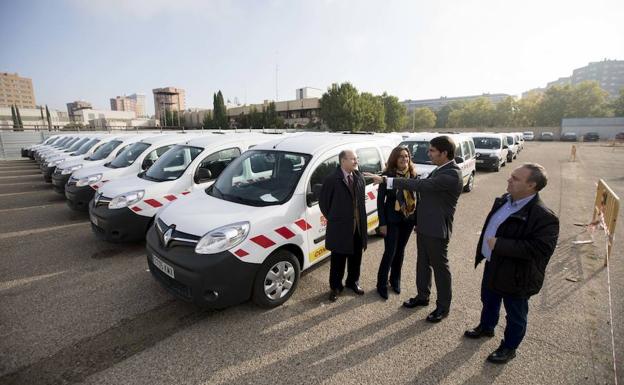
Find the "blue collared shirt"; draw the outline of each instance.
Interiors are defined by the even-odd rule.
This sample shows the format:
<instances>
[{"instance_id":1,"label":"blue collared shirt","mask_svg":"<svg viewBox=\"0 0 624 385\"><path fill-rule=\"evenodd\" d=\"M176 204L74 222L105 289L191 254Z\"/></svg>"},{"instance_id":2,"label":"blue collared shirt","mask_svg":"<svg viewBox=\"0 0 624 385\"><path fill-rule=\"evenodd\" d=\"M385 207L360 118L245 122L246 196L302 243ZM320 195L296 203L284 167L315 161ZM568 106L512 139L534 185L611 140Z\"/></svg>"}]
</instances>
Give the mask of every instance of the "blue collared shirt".
<instances>
[{"instance_id":1,"label":"blue collared shirt","mask_svg":"<svg viewBox=\"0 0 624 385\"><path fill-rule=\"evenodd\" d=\"M481 251L486 260L490 261L492 251L489 246L487 239L495 237L498 228L507 218L521 209L532 199L535 197L535 194L513 202L510 195L506 202L493 214L483 235L483 239L481 247Z\"/></svg>"}]
</instances>

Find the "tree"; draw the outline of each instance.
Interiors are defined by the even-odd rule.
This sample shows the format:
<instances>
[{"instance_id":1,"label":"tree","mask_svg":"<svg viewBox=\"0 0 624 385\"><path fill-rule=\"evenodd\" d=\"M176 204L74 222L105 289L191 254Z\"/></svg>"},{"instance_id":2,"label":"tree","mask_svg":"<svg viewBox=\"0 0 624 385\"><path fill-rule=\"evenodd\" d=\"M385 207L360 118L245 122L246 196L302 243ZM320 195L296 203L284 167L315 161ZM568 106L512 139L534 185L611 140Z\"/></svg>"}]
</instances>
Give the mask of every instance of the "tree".
<instances>
[{"instance_id":1,"label":"tree","mask_svg":"<svg viewBox=\"0 0 624 385\"><path fill-rule=\"evenodd\" d=\"M391 132L392 131L397 131L404 127L406 120L406 107L400 103L397 97L388 95L385 91L381 96L384 106L384 113L386 130Z\"/></svg>"},{"instance_id":2,"label":"tree","mask_svg":"<svg viewBox=\"0 0 624 385\"><path fill-rule=\"evenodd\" d=\"M320 100L320 114L321 118L331 131L355 131L359 129L362 121L358 90L348 82L346 82L339 85L334 83L322 96Z\"/></svg>"},{"instance_id":3,"label":"tree","mask_svg":"<svg viewBox=\"0 0 624 385\"><path fill-rule=\"evenodd\" d=\"M462 108L464 104L463 102L455 102L448 104L439 109L436 113L436 123L435 128L448 128L448 119L451 112L458 109Z\"/></svg>"},{"instance_id":4,"label":"tree","mask_svg":"<svg viewBox=\"0 0 624 385\"><path fill-rule=\"evenodd\" d=\"M47 105L46 106L45 108L46 112L46 116L48 124L48 129L51 130L52 128L51 115Z\"/></svg>"},{"instance_id":5,"label":"tree","mask_svg":"<svg viewBox=\"0 0 624 385\"><path fill-rule=\"evenodd\" d=\"M542 92L531 92L529 95L517 101L513 124L516 127L532 127L536 126L537 113L540 107L543 96Z\"/></svg>"},{"instance_id":6,"label":"tree","mask_svg":"<svg viewBox=\"0 0 624 385\"><path fill-rule=\"evenodd\" d=\"M222 93L219 89L218 94L213 94L213 125L221 129L226 129L229 127L226 109Z\"/></svg>"},{"instance_id":7,"label":"tree","mask_svg":"<svg viewBox=\"0 0 624 385\"><path fill-rule=\"evenodd\" d=\"M361 113L361 122L357 128L362 130L380 132L385 131L385 110L382 98L369 93L362 93L359 98L360 109Z\"/></svg>"},{"instance_id":8,"label":"tree","mask_svg":"<svg viewBox=\"0 0 624 385\"><path fill-rule=\"evenodd\" d=\"M492 123L493 127L514 127L514 120L516 109L516 102L513 97L509 96L504 99L496 104L493 112L492 119Z\"/></svg>"},{"instance_id":9,"label":"tree","mask_svg":"<svg viewBox=\"0 0 624 385\"><path fill-rule=\"evenodd\" d=\"M434 128L436 124L436 116L434 112L430 109L426 107L421 107L423 108L418 108L413 111L412 116L412 126L416 129L425 129Z\"/></svg>"},{"instance_id":10,"label":"tree","mask_svg":"<svg viewBox=\"0 0 624 385\"><path fill-rule=\"evenodd\" d=\"M619 97L613 100L611 104L611 107L615 116L620 117L624 117L624 88L621 88L619 92Z\"/></svg>"},{"instance_id":11,"label":"tree","mask_svg":"<svg viewBox=\"0 0 624 385\"><path fill-rule=\"evenodd\" d=\"M610 115L609 107L607 102L608 94L605 90L601 89L598 83L594 81L585 81L575 86L571 89L570 102L565 111L565 117L605 117Z\"/></svg>"},{"instance_id":12,"label":"tree","mask_svg":"<svg viewBox=\"0 0 624 385\"><path fill-rule=\"evenodd\" d=\"M212 128L213 124L211 111L206 111L205 115L204 116L202 124L204 128Z\"/></svg>"},{"instance_id":13,"label":"tree","mask_svg":"<svg viewBox=\"0 0 624 385\"><path fill-rule=\"evenodd\" d=\"M19 125L16 112L15 105L11 105L12 120L13 122L13 128L19 128Z\"/></svg>"},{"instance_id":14,"label":"tree","mask_svg":"<svg viewBox=\"0 0 624 385\"><path fill-rule=\"evenodd\" d=\"M454 110L449 113L447 127L452 128L465 127L469 128L482 127L493 127L494 106L490 100L486 98L479 98L475 100L468 102L460 109Z\"/></svg>"},{"instance_id":15,"label":"tree","mask_svg":"<svg viewBox=\"0 0 624 385\"><path fill-rule=\"evenodd\" d=\"M18 128L23 128L23 124L20 111L19 112L19 108L16 104L15 106L15 111L17 119Z\"/></svg>"}]
</instances>

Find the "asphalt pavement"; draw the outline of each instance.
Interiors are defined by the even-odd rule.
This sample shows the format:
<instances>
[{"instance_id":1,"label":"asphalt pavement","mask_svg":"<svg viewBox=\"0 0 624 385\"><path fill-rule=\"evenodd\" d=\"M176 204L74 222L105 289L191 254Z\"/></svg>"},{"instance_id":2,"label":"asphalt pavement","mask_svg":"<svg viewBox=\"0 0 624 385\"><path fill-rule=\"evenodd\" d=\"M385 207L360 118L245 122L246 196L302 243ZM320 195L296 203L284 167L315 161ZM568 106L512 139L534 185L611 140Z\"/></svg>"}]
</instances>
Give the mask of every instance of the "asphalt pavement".
<instances>
[{"instance_id":1,"label":"asphalt pavement","mask_svg":"<svg viewBox=\"0 0 624 385\"><path fill-rule=\"evenodd\" d=\"M624 223L618 223L610 269L603 268L605 237L598 231L592 234L580 225L590 222L598 177L603 179L624 198L624 147L607 147L603 144L579 144L576 163L569 160L570 144L527 142L517 160L496 172L478 172L473 191L460 196L449 253L453 280L453 302L450 317L435 325L423 320L435 305L414 311L400 307L402 302L415 294L415 235L410 239L403 268L402 293L383 301L374 290L376 275L383 250L383 239L373 236L363 257L361 286L367 291L363 297L346 292L333 304L327 300L329 263L324 263L304 273L293 297L282 306L268 311L247 303L220 311L203 310L173 298L155 281L147 269L144 244L110 244L94 238L86 214L69 210L62 195L54 192L31 160L0 160L0 384L326 384L615 384L614 351L619 383L624 383ZM477 325L481 308L479 290L483 266L474 269L474 256L480 231L494 198L505 191L507 178L515 167L526 161L542 163L549 172L549 183L540 196L561 218L559 245L550 263L542 292L530 300L528 332L514 360L505 365L488 364L484 359L499 345L505 323L504 310L494 338L476 341L463 338L463 331ZM574 244L578 240L593 240L593 244ZM609 303L608 273L610 277L611 307Z\"/></svg>"}]
</instances>

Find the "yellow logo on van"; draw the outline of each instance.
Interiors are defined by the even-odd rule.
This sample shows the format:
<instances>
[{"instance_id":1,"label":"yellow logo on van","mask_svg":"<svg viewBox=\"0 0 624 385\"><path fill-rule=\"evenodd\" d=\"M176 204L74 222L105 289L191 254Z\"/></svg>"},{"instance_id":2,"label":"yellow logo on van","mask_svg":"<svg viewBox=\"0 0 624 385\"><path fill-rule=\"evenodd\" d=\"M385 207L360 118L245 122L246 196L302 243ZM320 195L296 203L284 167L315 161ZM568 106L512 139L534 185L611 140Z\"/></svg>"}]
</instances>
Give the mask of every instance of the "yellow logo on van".
<instances>
[{"instance_id":1,"label":"yellow logo on van","mask_svg":"<svg viewBox=\"0 0 624 385\"><path fill-rule=\"evenodd\" d=\"M326 249L324 245L315 249L309 253L309 258L310 262L313 262L317 260L330 252Z\"/></svg>"},{"instance_id":2,"label":"yellow logo on van","mask_svg":"<svg viewBox=\"0 0 624 385\"><path fill-rule=\"evenodd\" d=\"M375 228L379 224L379 220L378 216L373 216L368 220L367 225L368 230L371 230L371 228Z\"/></svg>"}]
</instances>

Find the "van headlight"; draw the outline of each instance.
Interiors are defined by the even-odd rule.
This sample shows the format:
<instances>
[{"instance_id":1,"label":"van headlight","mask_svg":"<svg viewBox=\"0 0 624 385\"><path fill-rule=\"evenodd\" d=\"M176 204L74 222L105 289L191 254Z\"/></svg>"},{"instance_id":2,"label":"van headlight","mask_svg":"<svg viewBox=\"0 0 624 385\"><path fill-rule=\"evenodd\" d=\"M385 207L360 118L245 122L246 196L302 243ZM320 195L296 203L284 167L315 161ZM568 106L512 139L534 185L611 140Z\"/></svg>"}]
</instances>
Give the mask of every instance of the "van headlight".
<instances>
[{"instance_id":1,"label":"van headlight","mask_svg":"<svg viewBox=\"0 0 624 385\"><path fill-rule=\"evenodd\" d=\"M133 204L139 202L143 198L145 193L144 190L133 191L129 192L119 195L112 199L108 206L109 209L118 209L127 207Z\"/></svg>"},{"instance_id":2,"label":"van headlight","mask_svg":"<svg viewBox=\"0 0 624 385\"><path fill-rule=\"evenodd\" d=\"M65 158L58 158L60 159L55 159L51 161L48 163L48 167L54 167L60 164L65 161Z\"/></svg>"},{"instance_id":3,"label":"van headlight","mask_svg":"<svg viewBox=\"0 0 624 385\"><path fill-rule=\"evenodd\" d=\"M88 185L93 184L101 180L102 176L101 172L100 174L96 174L90 175L80 179L76 182L76 186L79 187L83 187Z\"/></svg>"},{"instance_id":4,"label":"van headlight","mask_svg":"<svg viewBox=\"0 0 624 385\"><path fill-rule=\"evenodd\" d=\"M77 170L83 167L83 165L82 164L78 164L65 169L61 170L61 174L63 175L67 175L72 173Z\"/></svg>"},{"instance_id":5,"label":"van headlight","mask_svg":"<svg viewBox=\"0 0 624 385\"><path fill-rule=\"evenodd\" d=\"M249 232L250 228L250 222L238 222L215 229L207 233L200 239L195 248L195 252L199 254L213 254L225 251L241 243L245 239Z\"/></svg>"}]
</instances>

